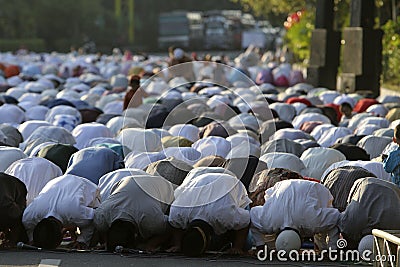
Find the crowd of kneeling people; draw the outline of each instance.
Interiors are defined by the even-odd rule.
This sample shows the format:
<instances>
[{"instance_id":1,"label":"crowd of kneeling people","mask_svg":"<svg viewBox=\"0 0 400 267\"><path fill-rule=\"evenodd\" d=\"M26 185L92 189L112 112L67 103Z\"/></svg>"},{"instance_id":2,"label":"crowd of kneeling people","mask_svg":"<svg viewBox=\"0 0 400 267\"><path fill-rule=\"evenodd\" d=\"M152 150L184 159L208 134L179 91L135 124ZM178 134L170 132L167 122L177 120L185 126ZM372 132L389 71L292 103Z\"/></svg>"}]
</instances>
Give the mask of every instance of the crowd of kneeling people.
<instances>
[{"instance_id":1,"label":"crowd of kneeling people","mask_svg":"<svg viewBox=\"0 0 400 267\"><path fill-rule=\"evenodd\" d=\"M77 249L103 248L113 252L118 247L154 252L181 252L189 256L199 256L210 250L242 255L265 248L288 251L301 249L311 245L317 251L338 248L337 239L344 238L347 242L345 249L356 249L360 246L373 251L372 229L400 230L400 157L398 147L400 140L400 97L364 98L356 94L343 96L337 92L300 83L280 92L271 84L260 80L267 69L258 63L257 87L246 85L245 81L226 81L228 89L208 81L175 85L171 80L153 82L152 90L161 84L169 85L158 92L139 88L143 81L143 71L131 76L113 73L108 76L98 66L99 62L82 63L84 72L75 77L63 77L60 72L27 77L16 73L5 80L11 85L0 97L0 140L0 206L1 247L8 248L22 242L46 249L55 249L61 245Z\"/></svg>"}]
</instances>

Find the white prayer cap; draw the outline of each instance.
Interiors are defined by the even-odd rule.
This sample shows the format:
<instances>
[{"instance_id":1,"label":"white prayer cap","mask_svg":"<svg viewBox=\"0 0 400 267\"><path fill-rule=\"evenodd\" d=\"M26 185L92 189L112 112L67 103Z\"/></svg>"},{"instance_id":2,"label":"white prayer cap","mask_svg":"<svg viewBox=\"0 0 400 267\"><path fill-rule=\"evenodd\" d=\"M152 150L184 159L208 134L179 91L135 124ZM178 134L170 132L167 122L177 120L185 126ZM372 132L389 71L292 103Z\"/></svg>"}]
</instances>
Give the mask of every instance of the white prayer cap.
<instances>
[{"instance_id":1,"label":"white prayer cap","mask_svg":"<svg viewBox=\"0 0 400 267\"><path fill-rule=\"evenodd\" d=\"M359 254L363 260L367 261L371 261L372 259L374 242L374 238L373 235L369 234L371 235L367 235L362 238L358 246L358 250ZM369 251L372 253L367 253L367 251ZM367 257L364 257L365 256Z\"/></svg>"},{"instance_id":2,"label":"white prayer cap","mask_svg":"<svg viewBox=\"0 0 400 267\"><path fill-rule=\"evenodd\" d=\"M178 48L176 48L173 52L175 58L178 59L179 59L183 58L184 54L184 51L182 49Z\"/></svg>"},{"instance_id":3,"label":"white prayer cap","mask_svg":"<svg viewBox=\"0 0 400 267\"><path fill-rule=\"evenodd\" d=\"M301 240L299 235L293 230L283 230L278 236L275 243L277 251L283 250L287 253L288 253L293 250L299 250L301 247Z\"/></svg>"}]
</instances>

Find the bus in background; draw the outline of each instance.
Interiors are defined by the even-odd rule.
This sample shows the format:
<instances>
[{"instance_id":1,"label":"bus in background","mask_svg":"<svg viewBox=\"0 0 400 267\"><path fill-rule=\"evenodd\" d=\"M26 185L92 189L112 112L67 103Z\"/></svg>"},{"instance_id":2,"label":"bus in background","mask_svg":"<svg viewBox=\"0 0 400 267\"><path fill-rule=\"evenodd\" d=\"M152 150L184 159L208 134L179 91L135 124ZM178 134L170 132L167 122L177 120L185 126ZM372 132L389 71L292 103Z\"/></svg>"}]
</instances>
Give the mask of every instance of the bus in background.
<instances>
[{"instance_id":1,"label":"bus in background","mask_svg":"<svg viewBox=\"0 0 400 267\"><path fill-rule=\"evenodd\" d=\"M159 16L159 20L158 49L165 49L171 46L175 46L185 48L194 49L198 49L202 48L203 42L203 21L201 12L174 11L174 12L161 13Z\"/></svg>"},{"instance_id":2,"label":"bus in background","mask_svg":"<svg viewBox=\"0 0 400 267\"><path fill-rule=\"evenodd\" d=\"M252 15L248 14L244 14L239 10L215 10L204 13L204 26L205 34L204 45L205 49L241 49L242 39L242 32L250 28L254 27L255 21Z\"/></svg>"}]
</instances>

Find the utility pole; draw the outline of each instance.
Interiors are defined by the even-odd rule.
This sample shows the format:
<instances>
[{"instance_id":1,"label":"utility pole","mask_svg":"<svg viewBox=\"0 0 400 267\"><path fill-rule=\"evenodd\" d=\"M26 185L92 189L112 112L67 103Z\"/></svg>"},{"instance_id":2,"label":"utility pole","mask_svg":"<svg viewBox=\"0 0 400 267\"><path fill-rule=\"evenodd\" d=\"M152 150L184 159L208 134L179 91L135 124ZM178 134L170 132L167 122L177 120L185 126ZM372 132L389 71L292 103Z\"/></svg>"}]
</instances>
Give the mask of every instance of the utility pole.
<instances>
[{"instance_id":1,"label":"utility pole","mask_svg":"<svg viewBox=\"0 0 400 267\"><path fill-rule=\"evenodd\" d=\"M340 32L334 30L333 24L334 18L334 0L317 0L316 10L315 27L312 33L311 42L310 64L307 70L307 81L316 87L325 87L331 89L336 89L336 79L338 70L340 54Z\"/></svg>"},{"instance_id":2,"label":"utility pole","mask_svg":"<svg viewBox=\"0 0 400 267\"><path fill-rule=\"evenodd\" d=\"M356 92L360 94L375 98L379 95L380 89L380 77L382 69L382 41L383 31L380 29L374 29L375 19L375 10L376 8L374 0L351 0L351 5L350 10L351 14L350 21L350 27L345 28L343 32L343 52L342 73L339 80L339 90L344 93L352 93Z\"/></svg>"}]
</instances>

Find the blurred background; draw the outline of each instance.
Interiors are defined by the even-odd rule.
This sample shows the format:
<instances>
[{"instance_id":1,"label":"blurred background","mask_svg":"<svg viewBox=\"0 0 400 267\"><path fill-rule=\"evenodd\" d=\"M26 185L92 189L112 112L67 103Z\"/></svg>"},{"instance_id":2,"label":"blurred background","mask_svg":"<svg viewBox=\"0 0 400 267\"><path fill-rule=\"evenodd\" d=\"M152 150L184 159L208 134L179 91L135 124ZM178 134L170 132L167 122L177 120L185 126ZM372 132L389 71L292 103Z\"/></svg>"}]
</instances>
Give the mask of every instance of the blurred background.
<instances>
[{"instance_id":1,"label":"blurred background","mask_svg":"<svg viewBox=\"0 0 400 267\"><path fill-rule=\"evenodd\" d=\"M293 57L292 61L307 65L309 60L311 34L314 27L316 0L148 0L16 0L10 1L0 0L0 52L9 51L59 52L96 53L112 53L113 48L118 48L122 51L128 50L134 53L166 53L169 46L173 45L181 47L188 51L243 51L250 43L260 48L260 53L270 50L289 49ZM383 29L383 79L393 84L400 84L400 22L398 18L399 4L397 0L376 0L376 27ZM334 28L339 31L350 24L350 0L335 0L335 11Z\"/></svg>"}]
</instances>

